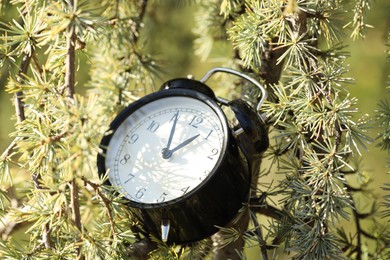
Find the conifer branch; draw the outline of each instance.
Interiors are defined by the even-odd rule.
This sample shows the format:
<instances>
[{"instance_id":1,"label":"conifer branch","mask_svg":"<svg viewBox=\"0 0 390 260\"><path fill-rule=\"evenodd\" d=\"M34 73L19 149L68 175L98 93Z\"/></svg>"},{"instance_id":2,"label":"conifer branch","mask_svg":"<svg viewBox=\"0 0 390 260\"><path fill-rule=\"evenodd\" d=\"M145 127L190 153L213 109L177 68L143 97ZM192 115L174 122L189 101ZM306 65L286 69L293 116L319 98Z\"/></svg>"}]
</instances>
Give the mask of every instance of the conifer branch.
<instances>
[{"instance_id":1,"label":"conifer branch","mask_svg":"<svg viewBox=\"0 0 390 260\"><path fill-rule=\"evenodd\" d=\"M74 0L71 0L68 2L71 15L71 19L68 27L66 33L66 46L67 50L65 64L65 88L67 92L67 95L73 102L75 91L76 62L75 57L75 49L77 37L76 35L74 22L75 16L75 12L76 8ZM73 177L69 184L71 195L72 220L80 233L83 229L81 221L80 207L79 194L79 188L77 182L77 178ZM77 250L77 259L85 259L81 251L81 245L77 245L76 252ZM76 237L76 243L82 238L80 236Z\"/></svg>"},{"instance_id":2,"label":"conifer branch","mask_svg":"<svg viewBox=\"0 0 390 260\"><path fill-rule=\"evenodd\" d=\"M19 91L15 93L15 104L16 116L18 120L18 122L21 122L25 120L25 114L23 98L23 91ZM18 75L18 79L19 83L21 83L25 77L27 73L33 53L25 53L22 59L19 70Z\"/></svg>"},{"instance_id":3,"label":"conifer branch","mask_svg":"<svg viewBox=\"0 0 390 260\"><path fill-rule=\"evenodd\" d=\"M8 160L13 150L17 146L17 142L22 138L16 137L11 143L4 151L1 155L0 158L0 160Z\"/></svg>"},{"instance_id":4,"label":"conifer branch","mask_svg":"<svg viewBox=\"0 0 390 260\"><path fill-rule=\"evenodd\" d=\"M264 239L261 228L260 224L257 219L258 218L254 217L252 219L253 223L254 221L255 231L259 240L259 244L262 257L263 260L268 260L267 247L266 241Z\"/></svg>"},{"instance_id":5,"label":"conifer branch","mask_svg":"<svg viewBox=\"0 0 390 260\"><path fill-rule=\"evenodd\" d=\"M5 215L5 217L0 219L0 220L3 225L0 229L0 238L6 241L10 236L15 231L19 230L27 225L27 222L21 223L16 222L14 221L10 221ZM8 191L7 192L10 198L9 200L10 206L10 207L14 208L18 208L20 206L21 202L16 196L15 191L13 187L10 187Z\"/></svg>"},{"instance_id":6,"label":"conifer branch","mask_svg":"<svg viewBox=\"0 0 390 260\"><path fill-rule=\"evenodd\" d=\"M277 208L272 206L265 202L264 202L263 198L257 197L252 197L250 200L250 205L251 210L258 214L273 218L273 219L278 220L280 221L285 214L285 213L280 210Z\"/></svg>"},{"instance_id":7,"label":"conifer branch","mask_svg":"<svg viewBox=\"0 0 390 260\"><path fill-rule=\"evenodd\" d=\"M347 26L353 29L352 36L362 36L367 27L365 15L371 0L357 0L354 8L345 6L339 1L313 1L286 0L263 1L217 0L207 1L197 15L197 55L201 52L213 58L217 55L223 56L223 65L236 67L259 78L268 89L271 98L262 107L267 116L270 136L276 137L264 157L269 158L270 166L265 171L269 178L278 173L284 179L269 185L273 192L263 192L263 180L258 178L262 156L253 156L256 166L250 199L234 221L214 237L215 247L211 238L178 248L143 237L135 221L106 195L103 186L87 179L95 163L96 140L103 125L127 102L147 89L150 74L156 71L155 65L140 44L141 39L148 39L148 22L144 19L155 3L149 0L92 2L85 0L69 0L60 2L30 1L26 4L19 1L14 1L21 11L21 17L8 25L0 21L0 29L6 31L0 40L0 63L19 60L16 71L10 70L9 90L15 93L15 109L18 122L14 140L0 156L0 171L13 177L20 172L7 166L17 157L16 165L24 172L32 173L32 185L19 184L19 175L14 184L19 191L17 195L0 192L0 205L8 196L11 202L0 206L9 212L5 214L0 233L6 241L0 242L0 257L21 258L51 258L55 257L80 258L146 259L160 257L167 259L212 257L223 260L245 258L244 246L257 246L259 250L258 258L267 259L269 250L284 254L299 259L337 259L347 257L358 259L388 257L389 237L383 230L373 233L366 223L376 219L376 206L369 212L358 210L354 194L365 196L368 184L365 180L355 186L347 182L345 176L357 175L361 172L348 164L357 143L366 142L357 130L362 124L353 122L354 102L344 85L349 82L341 74L346 73L345 54L337 36L344 29L345 13L355 14ZM92 91L104 97L86 105L82 98L75 100L78 43L90 45L83 52L93 60L83 68L88 70ZM20 250L10 238L25 225L30 225L28 246ZM344 228L337 223L338 218L347 216L351 210L354 235L347 235ZM249 87L236 84L243 89L242 97L255 103L257 96ZM367 240L376 244L376 248L364 248ZM229 38L233 42L234 54L226 44ZM56 86L61 86L61 93L68 98L58 97ZM221 44L225 53L214 52ZM383 112L388 115L389 105L384 104ZM383 132L381 138L386 142L387 133ZM387 115L382 123L387 127ZM47 61L42 67L39 60ZM390 147L383 141L383 148ZM388 201L380 207L387 207Z\"/></svg>"},{"instance_id":8,"label":"conifer branch","mask_svg":"<svg viewBox=\"0 0 390 260\"><path fill-rule=\"evenodd\" d=\"M80 211L79 192L79 188L77 183L77 179L74 177L69 184L71 198L72 218L74 224L81 233L82 231L82 227ZM84 258L81 251L81 244L76 247L77 254L77 258L80 259L84 259ZM78 242L82 238L79 236L76 237L76 242Z\"/></svg>"},{"instance_id":9,"label":"conifer branch","mask_svg":"<svg viewBox=\"0 0 390 260\"><path fill-rule=\"evenodd\" d=\"M134 36L134 45L136 45L139 39L140 35L140 30L142 26L144 17L145 16L148 3L148 0L142 0L140 6L140 11L137 20L138 20L135 25ZM141 59L143 58L139 57L140 60L143 60ZM138 55L136 52L134 53L137 55Z\"/></svg>"},{"instance_id":10,"label":"conifer branch","mask_svg":"<svg viewBox=\"0 0 390 260\"><path fill-rule=\"evenodd\" d=\"M38 245L34 247L31 251L27 253L27 257L29 258L33 258L36 253L44 249L45 245L44 243L39 243Z\"/></svg>"},{"instance_id":11,"label":"conifer branch","mask_svg":"<svg viewBox=\"0 0 390 260\"><path fill-rule=\"evenodd\" d=\"M69 0L68 5L69 3L68 9L69 7L71 17L70 18L70 22L67 28L66 33L66 45L67 53L66 51L65 70L65 88L67 92L67 96L72 99L74 98L75 90L76 62L75 57L75 53L77 37L75 29L76 29L74 24L76 16L76 11L77 6L75 6L74 0Z\"/></svg>"},{"instance_id":12,"label":"conifer branch","mask_svg":"<svg viewBox=\"0 0 390 260\"><path fill-rule=\"evenodd\" d=\"M148 1L149 0L142 0L141 3L139 18L139 22L137 23L138 27L138 30L136 31L139 31L139 29L144 18L146 12Z\"/></svg>"},{"instance_id":13,"label":"conifer branch","mask_svg":"<svg viewBox=\"0 0 390 260\"><path fill-rule=\"evenodd\" d=\"M227 243L223 238L223 233L221 231L212 236L213 242L213 260L234 259L240 259L240 255L237 253L243 251L245 244L245 238L241 235L236 241L223 245ZM250 164L251 176L254 176L251 184L256 184L258 180L258 173L260 170L262 159L261 155L256 150L253 144L243 135L241 142L247 143L247 145L245 153L249 155L249 158L247 158ZM247 230L249 223L251 219L250 210L252 209L245 209L239 218L228 225L227 228L232 228L243 234ZM260 231L258 234L260 240L264 241L262 237L260 227L258 222L254 223L256 229L256 233ZM266 247L265 243L260 243L259 246L263 255L267 253L264 251ZM250 197L255 196L255 189L250 191L251 192ZM251 207L250 203L248 206ZM264 258L265 260L268 258Z\"/></svg>"},{"instance_id":14,"label":"conifer branch","mask_svg":"<svg viewBox=\"0 0 390 260\"><path fill-rule=\"evenodd\" d=\"M77 227L79 231L82 231L82 226L81 221L79 197L79 189L77 183L77 179L75 178L73 178L69 185L69 187L71 192L71 196L72 214L72 218L76 227Z\"/></svg>"},{"instance_id":15,"label":"conifer branch","mask_svg":"<svg viewBox=\"0 0 390 260\"><path fill-rule=\"evenodd\" d=\"M19 83L22 83L28 71L32 59L38 67L38 63L35 51L33 47L30 51L25 51L20 65L17 79ZM26 117L25 114L24 104L23 97L23 92L18 90L15 94L15 102L16 116L19 122L24 121ZM42 236L43 244L46 248L51 248L50 230L48 224L44 224ZM17 141L21 139L17 137L13 141L10 145L4 152L1 157L4 158L8 157L12 150L17 146ZM37 174L33 174L33 182L36 189L40 189L40 179ZM20 223L11 224L12 227L20 226ZM9 234L13 231L8 230ZM24 16L27 13L23 13Z\"/></svg>"},{"instance_id":16,"label":"conifer branch","mask_svg":"<svg viewBox=\"0 0 390 260\"><path fill-rule=\"evenodd\" d=\"M100 185L94 183L83 176L82 175L82 180L83 180L85 184L87 184L93 188L95 192L96 192L103 202L106 208L108 213L109 219L111 226L111 228L114 234L116 233L115 223L111 206L111 201L103 194L101 190Z\"/></svg>"},{"instance_id":17,"label":"conifer branch","mask_svg":"<svg viewBox=\"0 0 390 260\"><path fill-rule=\"evenodd\" d=\"M67 91L67 96L73 99L75 91L75 46L77 37L75 32L75 28L74 27L70 25L67 32L67 52L65 64L65 88Z\"/></svg>"},{"instance_id":18,"label":"conifer branch","mask_svg":"<svg viewBox=\"0 0 390 260\"><path fill-rule=\"evenodd\" d=\"M355 221L354 220L355 224L357 240L356 253L357 253L356 260L361 260L362 258L362 235L360 221L357 210L358 209L354 208L352 209Z\"/></svg>"}]
</instances>

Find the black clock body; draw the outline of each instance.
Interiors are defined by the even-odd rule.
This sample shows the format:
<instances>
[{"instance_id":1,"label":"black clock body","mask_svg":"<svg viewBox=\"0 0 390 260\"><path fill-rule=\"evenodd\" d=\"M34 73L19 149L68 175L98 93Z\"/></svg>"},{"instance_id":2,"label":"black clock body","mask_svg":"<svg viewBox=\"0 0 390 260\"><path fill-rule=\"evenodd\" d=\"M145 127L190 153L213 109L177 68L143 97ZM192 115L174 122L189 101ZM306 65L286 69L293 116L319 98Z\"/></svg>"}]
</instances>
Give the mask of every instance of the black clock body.
<instances>
[{"instance_id":1,"label":"black clock body","mask_svg":"<svg viewBox=\"0 0 390 260\"><path fill-rule=\"evenodd\" d=\"M225 226L236 216L239 210L248 199L251 180L251 175L247 160L239 148L236 140L233 135L233 130L229 127L227 119L221 108L221 104L216 98L212 90L206 85L198 81L187 79L178 79L169 81L162 86L161 90L146 96L129 105L111 124L107 135L102 139L101 146L103 153L98 155L98 169L100 174L105 174L107 170L105 164L105 153L115 130L130 114L151 101L168 96L184 96L198 99L205 103L218 114L224 129L224 141L223 150L218 162L206 179L190 192L176 199L160 203L140 203L129 200L128 205L142 224L146 234L150 233L159 238L162 234L161 227L162 223L169 222L169 232L167 243L172 244L184 244L198 241L211 235L218 231L218 227Z\"/></svg>"},{"instance_id":2,"label":"black clock body","mask_svg":"<svg viewBox=\"0 0 390 260\"><path fill-rule=\"evenodd\" d=\"M233 138L229 137L229 143L223 159L220 165L210 177L207 182L196 190L188 197L171 204L145 208L135 208L136 214L143 223L145 230L152 233L157 237L161 237L161 227L162 219L166 219L170 221L170 229L167 243L183 244L197 241L210 236L218 231L218 227L226 226L237 214L239 210L248 197L250 182L250 176L247 165L240 156L241 156Z\"/></svg>"}]
</instances>

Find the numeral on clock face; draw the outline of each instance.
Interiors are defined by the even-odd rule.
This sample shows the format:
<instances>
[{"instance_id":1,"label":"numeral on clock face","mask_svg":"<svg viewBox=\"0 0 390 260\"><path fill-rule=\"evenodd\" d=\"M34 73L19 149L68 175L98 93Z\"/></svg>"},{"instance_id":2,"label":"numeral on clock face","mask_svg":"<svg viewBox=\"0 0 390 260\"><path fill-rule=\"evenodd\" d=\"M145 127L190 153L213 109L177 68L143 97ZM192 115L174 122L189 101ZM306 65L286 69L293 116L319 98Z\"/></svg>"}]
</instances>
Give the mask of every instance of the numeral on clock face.
<instances>
[{"instance_id":1,"label":"numeral on clock face","mask_svg":"<svg viewBox=\"0 0 390 260\"><path fill-rule=\"evenodd\" d=\"M215 148L213 150L212 148L211 154L208 156L206 157L209 158L211 160L215 159L216 157L216 155L218 155L219 150Z\"/></svg>"},{"instance_id":2,"label":"numeral on clock face","mask_svg":"<svg viewBox=\"0 0 390 260\"><path fill-rule=\"evenodd\" d=\"M125 154L121 160L120 159L120 164L124 165L127 164L131 157L129 154Z\"/></svg>"},{"instance_id":3,"label":"numeral on clock face","mask_svg":"<svg viewBox=\"0 0 390 260\"><path fill-rule=\"evenodd\" d=\"M181 189L181 190L183 193L183 195L186 194L190 187L191 186L187 186L187 187Z\"/></svg>"},{"instance_id":4,"label":"numeral on clock face","mask_svg":"<svg viewBox=\"0 0 390 260\"><path fill-rule=\"evenodd\" d=\"M146 190L146 188L142 188L140 189L136 192L135 196L137 199L141 199L145 194Z\"/></svg>"},{"instance_id":5,"label":"numeral on clock face","mask_svg":"<svg viewBox=\"0 0 390 260\"><path fill-rule=\"evenodd\" d=\"M213 132L215 130L210 130L208 134L205 138L207 140Z\"/></svg>"},{"instance_id":6,"label":"numeral on clock face","mask_svg":"<svg viewBox=\"0 0 390 260\"><path fill-rule=\"evenodd\" d=\"M130 173L129 175L128 173L128 178L124 181L125 185L127 183L135 177L136 176Z\"/></svg>"},{"instance_id":7,"label":"numeral on clock face","mask_svg":"<svg viewBox=\"0 0 390 260\"><path fill-rule=\"evenodd\" d=\"M192 118L192 119L189 124L191 126L195 128L198 128L203 121L203 118L199 116L194 115Z\"/></svg>"},{"instance_id":8,"label":"numeral on clock face","mask_svg":"<svg viewBox=\"0 0 390 260\"><path fill-rule=\"evenodd\" d=\"M176 121L174 120L178 120L179 115L179 111L176 111L173 116L169 121L170 123Z\"/></svg>"},{"instance_id":9,"label":"numeral on clock face","mask_svg":"<svg viewBox=\"0 0 390 260\"><path fill-rule=\"evenodd\" d=\"M133 144L137 141L139 137L138 134L135 134L131 135L131 136L128 142L129 144Z\"/></svg>"},{"instance_id":10,"label":"numeral on clock face","mask_svg":"<svg viewBox=\"0 0 390 260\"><path fill-rule=\"evenodd\" d=\"M153 120L147 128L147 130L153 133L159 128L160 124L158 122L154 121Z\"/></svg>"},{"instance_id":11,"label":"numeral on clock face","mask_svg":"<svg viewBox=\"0 0 390 260\"><path fill-rule=\"evenodd\" d=\"M165 192L163 192L160 197L155 201L159 203L166 201L164 200L166 200L166 196L169 195Z\"/></svg>"}]
</instances>

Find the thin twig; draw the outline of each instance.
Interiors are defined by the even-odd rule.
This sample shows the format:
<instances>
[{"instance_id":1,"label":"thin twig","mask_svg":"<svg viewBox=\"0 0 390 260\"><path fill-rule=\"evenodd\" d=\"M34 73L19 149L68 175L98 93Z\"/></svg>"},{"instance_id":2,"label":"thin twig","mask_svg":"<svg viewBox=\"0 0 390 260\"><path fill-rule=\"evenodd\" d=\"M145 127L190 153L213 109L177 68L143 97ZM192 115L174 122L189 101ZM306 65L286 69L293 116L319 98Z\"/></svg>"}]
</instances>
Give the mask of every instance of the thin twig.
<instances>
[{"instance_id":1,"label":"thin twig","mask_svg":"<svg viewBox=\"0 0 390 260\"><path fill-rule=\"evenodd\" d=\"M15 109L18 122L21 122L25 120L25 115L23 97L23 92L19 91L14 94L15 99ZM22 59L19 70L17 79L19 83L23 83L22 82L26 75L28 70L32 56L32 53L25 53L25 54Z\"/></svg>"},{"instance_id":2,"label":"thin twig","mask_svg":"<svg viewBox=\"0 0 390 260\"><path fill-rule=\"evenodd\" d=\"M52 244L50 236L51 234L50 228L49 224L45 224L43 228L42 235L42 240L44 245L46 249L48 249L52 248Z\"/></svg>"},{"instance_id":3,"label":"thin twig","mask_svg":"<svg viewBox=\"0 0 390 260\"><path fill-rule=\"evenodd\" d=\"M73 178L71 182L70 183L71 196L72 214L72 218L77 228L81 231L82 229L80 213L79 194L79 189L78 187L76 178Z\"/></svg>"},{"instance_id":4,"label":"thin twig","mask_svg":"<svg viewBox=\"0 0 390 260\"><path fill-rule=\"evenodd\" d=\"M75 88L75 47L76 35L74 31L74 28L71 27L68 34L67 45L66 67L65 80L65 88L67 91L67 95L72 99L74 98Z\"/></svg>"},{"instance_id":5,"label":"thin twig","mask_svg":"<svg viewBox=\"0 0 390 260\"><path fill-rule=\"evenodd\" d=\"M77 184L77 179L73 178L69 185L70 185L71 197L72 215L72 219L75 225L80 232L82 232L82 228L80 211L79 194L79 188ZM82 255L81 249L81 245L78 245L76 249L77 253L77 258L80 259L85 259ZM76 239L78 243L81 237L77 237Z\"/></svg>"},{"instance_id":6,"label":"thin twig","mask_svg":"<svg viewBox=\"0 0 390 260\"><path fill-rule=\"evenodd\" d=\"M147 3L148 5L148 0L142 0L141 4L140 5L140 11L137 19L135 22L135 26L133 30L134 34L133 42L135 46L136 45L139 39L140 35L140 30L142 26L142 22L146 13Z\"/></svg>"},{"instance_id":7,"label":"thin twig","mask_svg":"<svg viewBox=\"0 0 390 260\"><path fill-rule=\"evenodd\" d=\"M268 260L267 249L267 245L263 237L263 236L262 232L261 227L256 217L256 216L252 218L252 220L254 223L256 233L259 239L260 248L263 260Z\"/></svg>"},{"instance_id":8,"label":"thin twig","mask_svg":"<svg viewBox=\"0 0 390 260\"><path fill-rule=\"evenodd\" d=\"M87 184L93 188L95 192L96 192L103 202L108 212L109 219L111 226L112 229L115 235L115 224L111 207L111 202L102 192L99 185L90 181L83 176L82 179L83 180L85 184Z\"/></svg>"},{"instance_id":9,"label":"thin twig","mask_svg":"<svg viewBox=\"0 0 390 260\"><path fill-rule=\"evenodd\" d=\"M1 160L7 160L10 156L13 149L17 146L17 142L21 139L20 137L16 137L6 149L2 154L1 157L0 155Z\"/></svg>"},{"instance_id":10,"label":"thin twig","mask_svg":"<svg viewBox=\"0 0 390 260\"><path fill-rule=\"evenodd\" d=\"M32 58L35 58L35 63L38 67L38 62L36 59L36 53L32 49L31 53L25 53L22 59L19 70L17 79L19 83L22 83L28 70L29 66L31 62ZM23 98L23 91L19 91L14 94L15 102L15 110L17 119L19 123L25 120L25 112ZM46 224L43 231L42 237L46 248L51 248L50 231L48 225ZM10 155L12 151L17 145L17 141L22 138L16 137L4 152L1 156L1 158L7 159ZM39 179L34 174L33 179L34 185L37 189L39 186ZM15 224L12 229L13 230L17 225Z\"/></svg>"},{"instance_id":11,"label":"thin twig","mask_svg":"<svg viewBox=\"0 0 390 260\"><path fill-rule=\"evenodd\" d=\"M74 99L75 87L75 74L76 70L75 59L75 47L77 38L73 21L71 21L68 27L67 32L67 51L65 65L65 88L67 92L67 96L72 100ZM79 188L77 183L77 179L75 176L70 183L71 197L72 215L72 219L75 225L81 233L82 231L82 227L80 210L79 193ZM78 259L84 259L81 250L81 245L78 245L76 249ZM75 8L74 0L70 0L68 3L69 5L69 9L73 12ZM79 241L81 237L77 237L76 240Z\"/></svg>"},{"instance_id":12,"label":"thin twig","mask_svg":"<svg viewBox=\"0 0 390 260\"><path fill-rule=\"evenodd\" d=\"M146 12L147 4L148 4L148 0L142 0L141 6L141 10L139 16L139 21L140 21L138 25L139 28L141 24L141 22L143 19Z\"/></svg>"},{"instance_id":13,"label":"thin twig","mask_svg":"<svg viewBox=\"0 0 390 260\"><path fill-rule=\"evenodd\" d=\"M4 217L0 219L0 220L3 225L0 229L0 236L3 240L7 240L11 234L11 233L20 228L23 226L25 226L20 223L14 221L10 221L8 217L4 215ZM20 206L21 202L16 196L14 187L11 186L8 190L7 193L10 198L9 202L10 202L9 208L17 208Z\"/></svg>"},{"instance_id":14,"label":"thin twig","mask_svg":"<svg viewBox=\"0 0 390 260\"><path fill-rule=\"evenodd\" d=\"M72 99L74 98L75 88L75 46L77 37L76 35L74 26L71 24L68 29L67 34L67 52L65 64L65 88L67 91L67 95ZM73 1L71 1L71 4L73 9Z\"/></svg>"},{"instance_id":15,"label":"thin twig","mask_svg":"<svg viewBox=\"0 0 390 260\"><path fill-rule=\"evenodd\" d=\"M270 217L276 220L280 221L285 214L280 210L279 209L267 204L266 202L264 205L264 202L260 202L258 198L257 197L255 198L251 198L250 202L250 206L251 210L258 214L264 215L265 216Z\"/></svg>"},{"instance_id":16,"label":"thin twig","mask_svg":"<svg viewBox=\"0 0 390 260\"><path fill-rule=\"evenodd\" d=\"M353 207L354 205L353 212L353 213L355 221L355 225L357 233L357 244L356 251L357 255L356 256L356 260L361 260L362 258L362 242L361 231L360 220L357 214L359 213L357 211L354 204Z\"/></svg>"},{"instance_id":17,"label":"thin twig","mask_svg":"<svg viewBox=\"0 0 390 260\"><path fill-rule=\"evenodd\" d=\"M36 53L35 51L32 55L32 59L34 63L34 64L38 71L41 76L43 74L43 70L42 66L39 63L39 61Z\"/></svg>"}]
</instances>

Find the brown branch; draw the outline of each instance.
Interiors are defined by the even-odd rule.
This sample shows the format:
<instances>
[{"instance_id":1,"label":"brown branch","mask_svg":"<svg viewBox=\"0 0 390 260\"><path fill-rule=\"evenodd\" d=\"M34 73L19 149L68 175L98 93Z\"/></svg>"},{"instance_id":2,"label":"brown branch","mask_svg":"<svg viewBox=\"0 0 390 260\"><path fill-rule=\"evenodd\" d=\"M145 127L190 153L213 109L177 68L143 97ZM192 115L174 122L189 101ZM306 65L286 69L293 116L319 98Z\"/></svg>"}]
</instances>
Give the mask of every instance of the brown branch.
<instances>
[{"instance_id":1,"label":"brown branch","mask_svg":"<svg viewBox=\"0 0 390 260\"><path fill-rule=\"evenodd\" d=\"M148 0L142 0L140 4L140 11L136 21L135 20L134 37L134 44L137 44L138 40L140 36L140 31L142 22L146 13L147 5L148 4Z\"/></svg>"},{"instance_id":2,"label":"brown branch","mask_svg":"<svg viewBox=\"0 0 390 260\"><path fill-rule=\"evenodd\" d=\"M66 68L65 77L65 88L67 91L67 95L72 99L74 98L75 88L75 48L76 38L75 29L71 24L68 29L67 36L67 52L65 64L65 70Z\"/></svg>"},{"instance_id":3,"label":"brown branch","mask_svg":"<svg viewBox=\"0 0 390 260\"><path fill-rule=\"evenodd\" d=\"M67 43L67 47L66 45L67 50L65 64L65 88L67 92L68 98L69 96L72 100L74 98L75 88L75 73L76 69L75 60L75 49L76 45L77 37L75 30L75 26L73 22L75 14L73 12L75 8L75 5L74 0L71 0L68 2L70 11L72 15L72 19L67 29L66 33Z\"/></svg>"},{"instance_id":4,"label":"brown branch","mask_svg":"<svg viewBox=\"0 0 390 260\"><path fill-rule=\"evenodd\" d=\"M67 51L65 63L65 89L67 92L67 96L72 100L74 99L75 87L75 73L76 69L75 60L75 50L76 42L77 38L73 21L71 21L67 29L66 35L67 39ZM79 193L79 188L77 183L77 179L78 178L74 177L69 184L71 193L72 220L79 231L82 232L82 227L80 210ZM76 249L78 259L84 259L81 250L81 245L78 245ZM72 13L75 8L75 4L73 0L69 0L69 8ZM81 237L77 237L76 240L79 241Z\"/></svg>"},{"instance_id":5,"label":"brown branch","mask_svg":"<svg viewBox=\"0 0 390 260\"><path fill-rule=\"evenodd\" d=\"M36 54L34 50L29 53L25 53L25 56L22 57L22 59L19 70L17 80L20 83L22 83L28 70L30 64L32 59L35 63L38 68L39 68L37 59ZM23 91L19 91L14 94L15 104L15 110L17 119L19 123L25 120L25 112L23 98ZM43 228L43 232L42 237L44 246L47 248L51 248L50 232L49 228L46 223ZM7 159L11 153L13 149L17 146L17 142L20 138L16 137L13 141L3 153L1 156L1 158ZM15 228L20 227L25 225L25 223L15 223L11 222L8 226L5 231L7 232L5 234L7 238L11 232L15 230ZM33 175L34 188L39 188L40 185L38 176Z\"/></svg>"},{"instance_id":6,"label":"brown branch","mask_svg":"<svg viewBox=\"0 0 390 260\"><path fill-rule=\"evenodd\" d=\"M23 57L18 75L18 80L20 84L24 79L32 59L34 61L36 66L39 68L38 62L36 57L36 53L33 51L30 53ZM19 91L15 93L15 101L16 115L19 123L25 120L25 114L23 98L23 91ZM45 248L51 248L50 229L48 224L45 224L43 228L42 238ZM6 149L2 155L2 157L8 157L12 150L17 146L17 142L20 138L15 138L9 147ZM34 184L34 188L39 189L40 187L39 179L40 180L39 176L34 173L32 177ZM23 226L18 223L13 226L12 230L18 226Z\"/></svg>"},{"instance_id":7,"label":"brown branch","mask_svg":"<svg viewBox=\"0 0 390 260\"><path fill-rule=\"evenodd\" d=\"M79 194L79 189L76 178L73 178L71 182L69 183L71 194L71 201L72 215L72 219L75 225L80 232L82 232L82 228L80 211ZM84 259L81 252L81 245L78 245L76 249L78 259ZM81 239L78 237L76 238L77 242Z\"/></svg>"},{"instance_id":8,"label":"brown branch","mask_svg":"<svg viewBox=\"0 0 390 260\"><path fill-rule=\"evenodd\" d=\"M15 100L15 106L16 116L18 120L18 122L21 122L25 120L25 114L23 98L23 92L21 91L17 91L14 96ZM17 81L20 83L25 79L25 75L27 74L28 68L30 64L32 56L32 53L25 53L25 56L22 57L22 59L19 70L18 75Z\"/></svg>"},{"instance_id":9,"label":"brown branch","mask_svg":"<svg viewBox=\"0 0 390 260\"><path fill-rule=\"evenodd\" d=\"M32 59L34 63L35 66L40 74L41 76L43 73L43 69L41 65L40 66L38 58L35 51L32 55Z\"/></svg>"},{"instance_id":10,"label":"brown branch","mask_svg":"<svg viewBox=\"0 0 390 260\"><path fill-rule=\"evenodd\" d=\"M251 210L258 214L273 218L274 219L280 221L285 214L284 215L283 211L276 208L266 203L258 203L258 198L251 198L250 203Z\"/></svg>"},{"instance_id":11,"label":"brown branch","mask_svg":"<svg viewBox=\"0 0 390 260\"><path fill-rule=\"evenodd\" d=\"M141 10L139 16L139 28L141 23L141 22L143 19L145 15L148 2L148 0L142 0L141 5Z\"/></svg>"},{"instance_id":12,"label":"brown branch","mask_svg":"<svg viewBox=\"0 0 390 260\"><path fill-rule=\"evenodd\" d=\"M28 253L27 252L27 256L30 258L34 258L32 257L38 252L42 250L43 250L44 247L44 243L41 243L39 244L35 247Z\"/></svg>"},{"instance_id":13,"label":"brown branch","mask_svg":"<svg viewBox=\"0 0 390 260\"><path fill-rule=\"evenodd\" d=\"M359 219L357 210L354 208L352 209L355 221L355 226L357 234L356 233L357 239L356 254L357 252L356 260L361 260L362 258L362 235L361 237L362 232L360 223L360 219ZM353 204L355 204L354 201ZM356 206L354 205L353 205L354 207Z\"/></svg>"},{"instance_id":14,"label":"brown branch","mask_svg":"<svg viewBox=\"0 0 390 260\"><path fill-rule=\"evenodd\" d=\"M80 213L79 194L79 187L78 187L76 178L73 178L71 182L70 183L71 198L72 212L72 219L77 228L81 231L82 231L82 227Z\"/></svg>"},{"instance_id":15,"label":"brown branch","mask_svg":"<svg viewBox=\"0 0 390 260\"><path fill-rule=\"evenodd\" d=\"M109 219L111 226L112 229L114 233L116 232L114 218L113 219L113 214L111 208L111 202L102 192L99 185L90 181L83 176L82 179L83 180L85 184L87 184L93 188L95 192L96 192L103 202L108 212Z\"/></svg>"},{"instance_id":16,"label":"brown branch","mask_svg":"<svg viewBox=\"0 0 390 260\"><path fill-rule=\"evenodd\" d=\"M42 237L43 243L46 249L48 249L52 248L52 244L50 236L51 234L50 228L49 224L45 224L43 228L42 235Z\"/></svg>"},{"instance_id":17,"label":"brown branch","mask_svg":"<svg viewBox=\"0 0 390 260\"><path fill-rule=\"evenodd\" d=\"M254 222L255 227L255 231L259 240L260 248L263 260L267 260L268 259L267 250L268 248L265 240L264 240L262 232L261 227L256 217L257 216L255 216L252 221Z\"/></svg>"}]
</instances>

